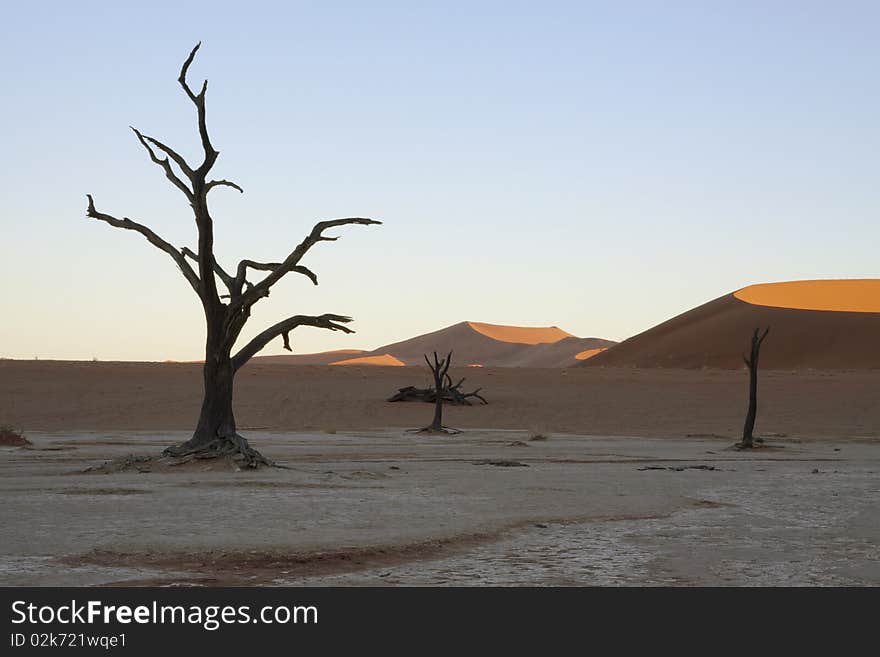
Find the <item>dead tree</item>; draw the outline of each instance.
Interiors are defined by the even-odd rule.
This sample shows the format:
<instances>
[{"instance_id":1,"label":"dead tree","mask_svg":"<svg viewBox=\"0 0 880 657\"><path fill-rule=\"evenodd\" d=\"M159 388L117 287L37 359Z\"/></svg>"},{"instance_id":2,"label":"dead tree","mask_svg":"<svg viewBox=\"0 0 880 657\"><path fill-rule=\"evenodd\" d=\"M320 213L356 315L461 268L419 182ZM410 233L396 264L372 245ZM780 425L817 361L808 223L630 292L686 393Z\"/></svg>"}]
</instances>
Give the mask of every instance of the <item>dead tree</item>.
<instances>
[{"instance_id":1,"label":"dead tree","mask_svg":"<svg viewBox=\"0 0 880 657\"><path fill-rule=\"evenodd\" d=\"M462 378L455 385L447 373L444 378L444 385L441 391L444 403L449 403L455 405L472 405L471 398L478 399L481 404L487 405L488 401L479 393L483 388L478 388L471 392L462 392L461 387L466 379ZM437 391L436 387L420 388L410 386L399 388L397 393L388 398L387 402L418 401L430 403L436 403Z\"/></svg>"},{"instance_id":2,"label":"dead tree","mask_svg":"<svg viewBox=\"0 0 880 657\"><path fill-rule=\"evenodd\" d=\"M208 203L208 193L220 187L232 188L243 194L242 188L232 181L210 179L209 175L219 155L212 144L206 122L206 79L197 93L187 83L187 73L201 44L198 43L181 66L178 82L196 109L198 129L203 155L202 162L195 167L167 144L131 128L153 163L163 171L165 176L182 194L192 209L198 234L197 250L175 247L146 226L124 217L120 219L97 210L92 196L88 195L87 217L105 222L114 227L135 231L170 256L200 300L206 321L205 361L203 371L204 396L200 414L193 436L183 443L169 447L163 453L168 456L214 457L228 455L241 459L250 467L271 463L237 433L233 409L234 375L257 353L275 338L282 337L284 349L290 350L289 333L299 326L310 326L348 333L354 332L345 325L351 321L350 317L333 314L316 316L294 315L267 328L233 353L238 338L256 303L268 296L272 287L290 272L306 276L313 284L318 285L317 275L300 263L308 251L318 243L339 239L323 235L328 229L351 224L369 225L382 223L368 218L345 218L317 222L307 236L282 261L270 263L241 259L233 273L224 269L214 256L214 226ZM258 282L248 278L252 270L268 273ZM226 293L218 292L218 280L225 287Z\"/></svg>"},{"instance_id":3,"label":"dead tree","mask_svg":"<svg viewBox=\"0 0 880 657\"><path fill-rule=\"evenodd\" d=\"M751 340L750 354L747 358L744 354L742 359L749 371L749 406L743 430L742 440L738 446L742 448L750 448L754 447L753 429L755 424L757 409L757 385L758 365L760 350L763 342L769 332L769 325L762 333L755 327Z\"/></svg>"},{"instance_id":4,"label":"dead tree","mask_svg":"<svg viewBox=\"0 0 880 657\"><path fill-rule=\"evenodd\" d=\"M443 359L439 358L437 352L433 352L433 364L425 354L425 360L433 375L435 391L437 391L435 398L435 407L434 416L431 424L419 430L420 432L431 433L457 433L457 431L443 426L442 421L442 416L444 400L443 387L444 380L448 377L448 371L451 364L452 351Z\"/></svg>"}]
</instances>

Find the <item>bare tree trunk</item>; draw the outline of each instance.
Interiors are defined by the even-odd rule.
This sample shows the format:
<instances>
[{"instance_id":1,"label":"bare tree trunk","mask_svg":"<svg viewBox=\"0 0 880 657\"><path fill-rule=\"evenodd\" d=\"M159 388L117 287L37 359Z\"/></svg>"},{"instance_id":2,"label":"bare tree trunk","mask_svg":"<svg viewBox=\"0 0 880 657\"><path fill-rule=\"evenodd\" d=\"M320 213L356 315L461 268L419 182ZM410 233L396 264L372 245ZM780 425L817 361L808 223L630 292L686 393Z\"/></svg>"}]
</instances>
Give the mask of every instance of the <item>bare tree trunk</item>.
<instances>
[{"instance_id":1,"label":"bare tree trunk","mask_svg":"<svg viewBox=\"0 0 880 657\"><path fill-rule=\"evenodd\" d=\"M163 451L166 456L187 456L197 458L228 456L241 458L251 467L271 463L249 445L237 432L233 408L234 374L273 339L282 337L284 348L290 350L289 333L299 326L310 326L348 333L354 332L345 326L352 318L334 314L316 316L294 315L267 328L232 355L233 348L256 303L269 295L270 289L289 272L305 275L317 286L317 275L299 262L315 244L339 239L323 234L328 229L350 225L372 225L382 223L368 218L352 217L319 221L310 232L281 262L262 262L246 259L240 261L234 275L227 272L217 261L214 254L214 227L208 204L208 192L219 187L232 188L243 194L241 186L227 180L209 180L208 176L219 155L211 142L206 122L206 79L197 93L187 82L187 73L201 45L197 43L183 64L177 81L197 109L198 131L205 159L195 167L167 144L131 128L153 163L162 168L167 179L184 195L192 210L198 232L198 253L187 247L177 248L144 225L125 217L121 219L97 210L92 196L88 195L87 216L115 227L138 232L153 245L171 257L202 303L206 322L205 364L203 369L204 395L198 423L191 439ZM248 280L248 269L269 272L264 278L256 282ZM220 295L216 278L222 281L228 293ZM197 266L195 270L187 259L193 260Z\"/></svg>"},{"instance_id":2,"label":"bare tree trunk","mask_svg":"<svg viewBox=\"0 0 880 657\"><path fill-rule=\"evenodd\" d=\"M451 364L452 351L445 358L441 360L436 352L433 353L434 359L433 364L425 354L425 359L433 375L435 388L435 407L434 416L431 424L419 430L420 432L431 433L458 433L458 431L443 426L442 421L442 415L444 399L444 382Z\"/></svg>"},{"instance_id":3,"label":"bare tree trunk","mask_svg":"<svg viewBox=\"0 0 880 657\"><path fill-rule=\"evenodd\" d=\"M749 401L748 410L743 430L742 441L742 445L746 447L753 447L753 432L756 418L757 408L757 367L750 367Z\"/></svg>"},{"instance_id":4,"label":"bare tree trunk","mask_svg":"<svg viewBox=\"0 0 880 657\"><path fill-rule=\"evenodd\" d=\"M251 467L273 464L260 453L251 447L245 439L237 433L233 404L235 368L231 356L231 350L223 339L224 317L222 309L214 313L206 311L208 325L205 360L203 368L203 400L198 422L192 437L184 443L170 447L163 452L168 456L183 456L196 455L201 458L221 456L232 456L243 459L244 465Z\"/></svg>"},{"instance_id":5,"label":"bare tree trunk","mask_svg":"<svg viewBox=\"0 0 880 657\"><path fill-rule=\"evenodd\" d=\"M746 419L744 425L742 439L738 446L745 448L752 448L754 444L753 432L756 419L757 409L757 397L758 363L762 343L769 331L768 326L759 337L759 329L755 328L751 341L751 346L749 358L743 356L743 360L749 370L749 404Z\"/></svg>"},{"instance_id":6,"label":"bare tree trunk","mask_svg":"<svg viewBox=\"0 0 880 657\"><path fill-rule=\"evenodd\" d=\"M443 386L442 378L439 367L432 369L435 386L436 395L435 404L434 416L431 424L428 428L432 431L442 431L443 427L442 420L443 403L444 403L442 392ZM452 357L450 352L448 358Z\"/></svg>"},{"instance_id":7,"label":"bare tree trunk","mask_svg":"<svg viewBox=\"0 0 880 657\"><path fill-rule=\"evenodd\" d=\"M232 403L233 399L234 374L229 353L215 353L205 364L203 373L204 385L204 397L198 422L192 440L193 445L204 444L218 437L228 436L236 434L236 425Z\"/></svg>"}]
</instances>

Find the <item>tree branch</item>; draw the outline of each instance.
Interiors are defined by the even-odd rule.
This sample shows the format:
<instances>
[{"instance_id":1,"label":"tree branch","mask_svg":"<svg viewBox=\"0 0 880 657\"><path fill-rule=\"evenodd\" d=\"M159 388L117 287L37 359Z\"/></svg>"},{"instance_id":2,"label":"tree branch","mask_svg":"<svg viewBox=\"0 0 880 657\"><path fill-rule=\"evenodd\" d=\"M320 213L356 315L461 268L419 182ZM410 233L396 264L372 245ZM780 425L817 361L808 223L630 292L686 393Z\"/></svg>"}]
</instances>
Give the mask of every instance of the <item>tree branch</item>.
<instances>
[{"instance_id":1,"label":"tree branch","mask_svg":"<svg viewBox=\"0 0 880 657\"><path fill-rule=\"evenodd\" d=\"M214 262L214 271L223 282L229 291L231 296L234 292L234 287L235 279L229 275L215 259ZM188 247L183 247L181 250L181 254L192 259L198 263L199 261L199 256Z\"/></svg>"},{"instance_id":2,"label":"tree branch","mask_svg":"<svg viewBox=\"0 0 880 657\"><path fill-rule=\"evenodd\" d=\"M200 93L195 94L189 86L186 77L189 68L193 61L195 56L201 45L200 41L192 50L182 66L178 81L187 95L196 106L198 115L198 126L205 157L197 172L202 178L211 169L219 154L212 146L207 128L205 116L205 97L208 81L204 80Z\"/></svg>"},{"instance_id":3,"label":"tree branch","mask_svg":"<svg viewBox=\"0 0 880 657\"><path fill-rule=\"evenodd\" d=\"M241 261L238 266L236 280L239 284L247 284L246 271L248 268L261 271L273 271L280 267L282 263L263 263L247 259ZM314 285L318 285L317 275L306 267L297 265L291 268L290 271L304 275L310 279Z\"/></svg>"},{"instance_id":4,"label":"tree branch","mask_svg":"<svg viewBox=\"0 0 880 657\"><path fill-rule=\"evenodd\" d=\"M163 158L158 157L150 144L154 144L164 152L172 157L187 177L192 179L192 171L181 156L168 147L154 139L144 135L137 129L130 126L154 163L162 167L168 180L181 190L191 203L194 198L194 192L175 174L167 156Z\"/></svg>"},{"instance_id":5,"label":"tree branch","mask_svg":"<svg viewBox=\"0 0 880 657\"><path fill-rule=\"evenodd\" d=\"M345 218L319 222L315 225L310 233L287 257L282 263L272 269L269 275L242 295L237 304L230 308L230 312L236 312L240 309L247 309L263 297L268 296L269 289L290 271L297 271L310 277L315 282L316 276L304 268L297 269L299 262L312 246L321 241L335 241L339 237L327 237L323 235L323 231L335 227L347 225L368 225L381 224L382 222L366 218Z\"/></svg>"},{"instance_id":6,"label":"tree branch","mask_svg":"<svg viewBox=\"0 0 880 657\"><path fill-rule=\"evenodd\" d=\"M207 183L205 187L205 195L213 188L219 186L225 186L230 187L238 191L243 194L244 190L240 186L233 182L223 179L225 180L213 180Z\"/></svg>"},{"instance_id":7,"label":"tree branch","mask_svg":"<svg viewBox=\"0 0 880 657\"><path fill-rule=\"evenodd\" d=\"M311 326L336 331L340 331L350 334L355 331L343 325L353 321L350 317L328 314L315 317L299 315L293 316L279 322L260 333L236 353L232 360L233 369L237 370L241 367L272 340L278 336L282 336L285 350L290 351L289 332L300 326Z\"/></svg>"},{"instance_id":8,"label":"tree branch","mask_svg":"<svg viewBox=\"0 0 880 657\"><path fill-rule=\"evenodd\" d=\"M186 261L185 256L173 246L147 227L127 218L120 219L96 210L92 196L87 194L88 204L86 216L103 221L115 227L135 231L141 234L153 245L170 255L194 290L199 294L200 286L199 278Z\"/></svg>"}]
</instances>

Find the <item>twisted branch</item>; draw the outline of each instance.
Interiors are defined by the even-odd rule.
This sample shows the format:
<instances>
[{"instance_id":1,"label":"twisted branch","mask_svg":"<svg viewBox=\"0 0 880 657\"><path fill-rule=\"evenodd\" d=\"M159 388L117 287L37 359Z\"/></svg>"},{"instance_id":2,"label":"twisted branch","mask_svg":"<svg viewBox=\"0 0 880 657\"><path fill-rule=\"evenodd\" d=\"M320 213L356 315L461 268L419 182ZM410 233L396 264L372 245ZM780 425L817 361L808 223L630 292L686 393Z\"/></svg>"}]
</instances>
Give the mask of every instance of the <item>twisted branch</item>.
<instances>
[{"instance_id":1,"label":"twisted branch","mask_svg":"<svg viewBox=\"0 0 880 657\"><path fill-rule=\"evenodd\" d=\"M157 140L144 135L137 129L130 126L140 142L144 146L153 162L163 168L166 176L177 188L181 190L191 203L194 199L194 193L174 172L167 156L171 156L192 183L192 171L188 166L181 156L168 147ZM161 158L158 157L150 144L154 145L165 153L167 157Z\"/></svg>"},{"instance_id":2,"label":"twisted branch","mask_svg":"<svg viewBox=\"0 0 880 657\"><path fill-rule=\"evenodd\" d=\"M225 186L230 187L238 191L243 194L244 190L240 186L233 182L224 179L222 180L213 180L209 182L205 185L205 195L213 188L219 186Z\"/></svg>"},{"instance_id":3,"label":"twisted branch","mask_svg":"<svg viewBox=\"0 0 880 657\"><path fill-rule=\"evenodd\" d=\"M323 235L324 231L330 228L347 225L368 225L381 224L382 222L366 218L345 218L319 222L315 225L310 233L287 257L283 262L270 269L270 274L243 294L237 303L233 303L230 308L231 313L247 309L263 297L268 296L269 289L285 275L291 271L297 271L309 277L315 282L317 277L305 267L298 268L298 263L311 247L322 241L335 241L339 237L328 237ZM242 272L240 263L238 272Z\"/></svg>"},{"instance_id":4,"label":"twisted branch","mask_svg":"<svg viewBox=\"0 0 880 657\"><path fill-rule=\"evenodd\" d=\"M87 217L103 221L114 227L135 231L141 234L153 245L170 255L194 290L199 294L200 288L200 282L197 275L187 262L183 254L172 245L160 237L152 230L143 225L126 218L120 219L96 210L92 195L87 193L88 203L86 215Z\"/></svg>"},{"instance_id":5,"label":"twisted branch","mask_svg":"<svg viewBox=\"0 0 880 657\"><path fill-rule=\"evenodd\" d=\"M348 334L354 333L353 330L343 325L353 321L350 317L328 314L313 316L296 315L283 320L268 328L253 338L250 342L240 349L232 359L233 370L237 370L275 338L282 335L285 350L290 351L289 332L300 326L311 326L336 331L341 331Z\"/></svg>"},{"instance_id":6,"label":"twisted branch","mask_svg":"<svg viewBox=\"0 0 880 657\"><path fill-rule=\"evenodd\" d=\"M186 77L189 68L193 61L195 56L201 45L200 41L192 50L182 66L178 81L187 95L197 108L199 132L205 156L203 164L194 172L204 177L214 164L219 154L212 146L208 132L206 122L205 97L208 81L204 80L200 93L195 94L189 86Z\"/></svg>"}]
</instances>

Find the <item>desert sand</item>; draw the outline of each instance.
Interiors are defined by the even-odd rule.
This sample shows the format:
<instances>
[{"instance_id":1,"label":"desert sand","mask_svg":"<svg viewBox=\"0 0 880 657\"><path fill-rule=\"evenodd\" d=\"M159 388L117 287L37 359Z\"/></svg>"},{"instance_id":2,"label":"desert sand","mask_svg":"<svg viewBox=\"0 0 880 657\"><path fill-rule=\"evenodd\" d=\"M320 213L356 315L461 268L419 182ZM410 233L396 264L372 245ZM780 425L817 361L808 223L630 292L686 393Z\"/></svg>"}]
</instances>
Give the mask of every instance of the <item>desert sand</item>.
<instances>
[{"instance_id":1,"label":"desert sand","mask_svg":"<svg viewBox=\"0 0 880 657\"><path fill-rule=\"evenodd\" d=\"M466 428L523 429L589 435L683 437L689 434L718 434L734 440L741 431L747 400L747 375L745 371L588 368L557 369L462 367L451 370L453 378L467 377L464 389L481 387L490 405L446 408L448 425ZM201 364L0 361L0 421L29 431L154 430L191 431L201 403ZM363 430L420 427L430 418L430 405L414 403L388 403L384 400L405 385L428 386L430 376L426 367L292 366L251 362L239 373L236 383L236 417L241 429L281 431ZM758 431L834 439L880 436L880 406L877 402L880 371L767 371L761 372Z\"/></svg>"}]
</instances>

